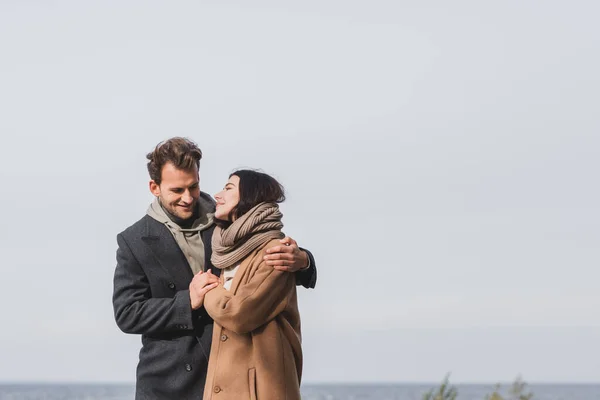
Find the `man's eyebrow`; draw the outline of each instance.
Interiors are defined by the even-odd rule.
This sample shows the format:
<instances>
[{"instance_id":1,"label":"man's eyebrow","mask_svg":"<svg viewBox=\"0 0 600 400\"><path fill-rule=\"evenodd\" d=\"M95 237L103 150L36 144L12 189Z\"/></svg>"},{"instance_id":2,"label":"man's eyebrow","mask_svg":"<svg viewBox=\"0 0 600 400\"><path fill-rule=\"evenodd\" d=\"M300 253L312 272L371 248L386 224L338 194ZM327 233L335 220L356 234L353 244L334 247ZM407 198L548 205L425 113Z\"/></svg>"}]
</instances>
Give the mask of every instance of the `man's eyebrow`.
<instances>
[{"instance_id":1,"label":"man's eyebrow","mask_svg":"<svg viewBox=\"0 0 600 400\"><path fill-rule=\"evenodd\" d=\"M199 181L187 186L178 186L170 188L170 190L183 190L188 187L191 187L199 185Z\"/></svg>"}]
</instances>

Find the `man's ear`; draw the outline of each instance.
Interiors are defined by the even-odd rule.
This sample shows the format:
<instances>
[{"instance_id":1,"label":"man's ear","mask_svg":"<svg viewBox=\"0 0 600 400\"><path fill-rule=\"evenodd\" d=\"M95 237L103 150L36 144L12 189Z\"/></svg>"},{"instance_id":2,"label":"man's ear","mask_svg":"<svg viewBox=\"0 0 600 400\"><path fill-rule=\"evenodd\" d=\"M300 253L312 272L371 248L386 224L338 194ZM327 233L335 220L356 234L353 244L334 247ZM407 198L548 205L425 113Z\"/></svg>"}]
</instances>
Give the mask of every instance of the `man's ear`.
<instances>
[{"instance_id":1,"label":"man's ear","mask_svg":"<svg viewBox=\"0 0 600 400\"><path fill-rule=\"evenodd\" d=\"M161 194L160 187L154 180L150 180L149 185L150 192L155 196L159 198L160 192Z\"/></svg>"}]
</instances>

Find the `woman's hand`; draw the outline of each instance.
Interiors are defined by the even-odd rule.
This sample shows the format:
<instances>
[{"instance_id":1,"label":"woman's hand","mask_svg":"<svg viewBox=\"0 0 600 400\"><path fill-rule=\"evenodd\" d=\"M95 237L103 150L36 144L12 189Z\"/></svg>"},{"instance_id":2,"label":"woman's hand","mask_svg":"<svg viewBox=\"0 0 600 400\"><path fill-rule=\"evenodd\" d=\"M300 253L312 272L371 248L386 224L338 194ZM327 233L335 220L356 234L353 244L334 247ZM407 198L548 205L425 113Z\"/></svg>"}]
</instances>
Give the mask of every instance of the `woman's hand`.
<instances>
[{"instance_id":1,"label":"woman's hand","mask_svg":"<svg viewBox=\"0 0 600 400\"><path fill-rule=\"evenodd\" d=\"M209 270L206 272L201 271L194 276L189 286L191 306L193 311L200 308L203 304L205 294L209 291L218 286L218 277Z\"/></svg>"}]
</instances>

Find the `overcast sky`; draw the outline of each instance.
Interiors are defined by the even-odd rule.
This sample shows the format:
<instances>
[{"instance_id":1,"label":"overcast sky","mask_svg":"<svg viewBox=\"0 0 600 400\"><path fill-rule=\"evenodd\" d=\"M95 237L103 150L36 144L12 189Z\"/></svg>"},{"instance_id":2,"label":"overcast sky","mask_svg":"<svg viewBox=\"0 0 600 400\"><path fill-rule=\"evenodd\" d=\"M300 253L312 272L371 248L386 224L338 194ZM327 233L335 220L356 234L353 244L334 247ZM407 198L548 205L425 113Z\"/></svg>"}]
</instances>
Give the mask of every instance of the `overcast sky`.
<instances>
[{"instance_id":1,"label":"overcast sky","mask_svg":"<svg viewBox=\"0 0 600 400\"><path fill-rule=\"evenodd\" d=\"M448 371L455 382L510 381L518 374L533 382L600 381L599 203L600 135L600 7L596 1L443 1L323 0L283 1L1 1L0 6L0 163L2 220L0 234L1 278L0 381L134 381L140 338L120 332L114 323L111 300L117 234L143 216L151 201L144 156L160 141L172 136L188 136L202 147L201 189L214 195L236 167L257 167L279 178L288 191L288 201L283 204L285 231L316 256L319 274L316 291L299 290L305 359L304 382L440 381Z\"/></svg>"}]
</instances>

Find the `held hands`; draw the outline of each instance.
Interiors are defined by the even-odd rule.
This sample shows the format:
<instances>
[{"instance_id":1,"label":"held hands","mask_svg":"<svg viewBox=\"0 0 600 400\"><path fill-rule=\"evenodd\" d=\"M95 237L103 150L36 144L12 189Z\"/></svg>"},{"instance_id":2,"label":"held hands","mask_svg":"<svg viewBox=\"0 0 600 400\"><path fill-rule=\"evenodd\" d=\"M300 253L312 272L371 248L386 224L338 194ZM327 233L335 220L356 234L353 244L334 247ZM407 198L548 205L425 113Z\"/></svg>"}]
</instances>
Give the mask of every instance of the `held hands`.
<instances>
[{"instance_id":1,"label":"held hands","mask_svg":"<svg viewBox=\"0 0 600 400\"><path fill-rule=\"evenodd\" d=\"M200 308L203 304L205 294L209 291L218 286L218 277L209 270L206 272L201 271L194 276L189 286L191 306L193 311Z\"/></svg>"},{"instance_id":2,"label":"held hands","mask_svg":"<svg viewBox=\"0 0 600 400\"><path fill-rule=\"evenodd\" d=\"M303 251L299 249L296 241L290 237L286 237L280 240L282 245L272 247L266 250L267 254L264 258L266 264L272 266L276 269L281 271L294 272L308 268L308 255Z\"/></svg>"},{"instance_id":3,"label":"held hands","mask_svg":"<svg viewBox=\"0 0 600 400\"><path fill-rule=\"evenodd\" d=\"M296 241L288 236L279 241L283 244L267 249L267 254L264 258L267 265L273 266L277 270L289 272L294 272L308 268L308 255L303 251L299 249ZM218 278L209 270L206 272L201 271L194 276L189 286L191 306L193 310L200 308L203 304L205 294L209 291L218 286Z\"/></svg>"}]
</instances>

